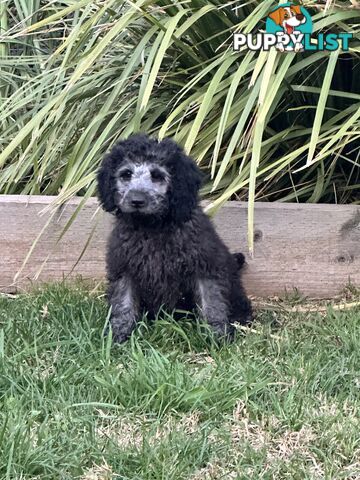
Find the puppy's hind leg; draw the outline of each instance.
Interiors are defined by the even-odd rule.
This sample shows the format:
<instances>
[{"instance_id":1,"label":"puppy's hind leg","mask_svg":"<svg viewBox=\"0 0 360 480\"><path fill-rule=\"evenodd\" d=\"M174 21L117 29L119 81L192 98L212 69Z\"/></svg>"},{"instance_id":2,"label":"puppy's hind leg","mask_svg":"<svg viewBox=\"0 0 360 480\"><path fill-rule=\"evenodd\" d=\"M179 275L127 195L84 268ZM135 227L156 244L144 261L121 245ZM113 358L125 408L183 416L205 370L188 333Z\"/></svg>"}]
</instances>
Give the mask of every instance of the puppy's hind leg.
<instances>
[{"instance_id":1,"label":"puppy's hind leg","mask_svg":"<svg viewBox=\"0 0 360 480\"><path fill-rule=\"evenodd\" d=\"M124 277L110 283L108 296L111 309L110 325L111 325L114 342L121 343L127 340L130 336L136 325L136 323L139 317L139 308L137 300L132 287L130 279L124 276Z\"/></svg>"},{"instance_id":2,"label":"puppy's hind leg","mask_svg":"<svg viewBox=\"0 0 360 480\"><path fill-rule=\"evenodd\" d=\"M220 337L232 338L234 333L234 329L229 320L230 315L229 306L224 289L224 288L218 280L212 279L200 279L197 284L198 290L198 305L200 314L208 323Z\"/></svg>"}]
</instances>

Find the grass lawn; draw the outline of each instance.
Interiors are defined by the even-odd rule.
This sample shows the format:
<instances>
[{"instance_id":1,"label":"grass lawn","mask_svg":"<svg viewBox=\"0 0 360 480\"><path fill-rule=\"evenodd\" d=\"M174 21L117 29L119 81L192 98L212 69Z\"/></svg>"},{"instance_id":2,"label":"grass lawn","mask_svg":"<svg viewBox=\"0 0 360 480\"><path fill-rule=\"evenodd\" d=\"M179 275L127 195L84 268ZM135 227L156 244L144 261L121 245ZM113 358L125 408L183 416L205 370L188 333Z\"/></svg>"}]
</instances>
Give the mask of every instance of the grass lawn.
<instances>
[{"instance_id":1,"label":"grass lawn","mask_svg":"<svg viewBox=\"0 0 360 480\"><path fill-rule=\"evenodd\" d=\"M39 292L14 298L0 297L0 479L79 479L83 480L118 479L160 480L261 479L360 479L360 306L343 311L329 307L325 313L304 312L296 313L283 309L259 311L253 328L247 332L240 331L234 344L217 346L206 333L206 327L164 319L151 326L142 323L130 342L113 348L108 340L101 337L107 314L106 301L98 294L91 294L80 286L72 289L58 285Z\"/></svg>"}]
</instances>

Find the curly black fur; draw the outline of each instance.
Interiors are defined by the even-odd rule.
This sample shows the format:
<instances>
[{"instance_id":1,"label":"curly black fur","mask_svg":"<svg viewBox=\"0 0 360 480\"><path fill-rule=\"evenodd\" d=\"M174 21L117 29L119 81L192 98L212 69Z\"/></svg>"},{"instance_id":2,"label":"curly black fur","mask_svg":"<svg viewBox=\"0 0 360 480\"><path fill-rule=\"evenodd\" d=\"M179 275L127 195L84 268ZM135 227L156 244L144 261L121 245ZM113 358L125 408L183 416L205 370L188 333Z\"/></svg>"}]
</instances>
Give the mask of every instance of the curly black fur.
<instances>
[{"instance_id":1,"label":"curly black fur","mask_svg":"<svg viewBox=\"0 0 360 480\"><path fill-rule=\"evenodd\" d=\"M211 222L198 204L198 192L201 182L201 174L193 160L187 156L177 144L168 138L159 142L144 135L135 135L117 144L105 158L98 173L98 195L104 209L115 214L116 221L108 243L107 256L107 270L109 285L108 297L112 308L111 324L115 341L121 342L127 339L144 312L154 317L162 306L170 311L177 309L192 311L197 309L220 336L232 336L234 329L232 322L247 323L251 317L251 305L240 282L239 271L244 263L244 256L240 254L232 255L217 234ZM123 212L117 188L119 166L127 162L158 165L169 173L169 184L161 204L161 210L155 214L143 215L139 212Z\"/></svg>"}]
</instances>

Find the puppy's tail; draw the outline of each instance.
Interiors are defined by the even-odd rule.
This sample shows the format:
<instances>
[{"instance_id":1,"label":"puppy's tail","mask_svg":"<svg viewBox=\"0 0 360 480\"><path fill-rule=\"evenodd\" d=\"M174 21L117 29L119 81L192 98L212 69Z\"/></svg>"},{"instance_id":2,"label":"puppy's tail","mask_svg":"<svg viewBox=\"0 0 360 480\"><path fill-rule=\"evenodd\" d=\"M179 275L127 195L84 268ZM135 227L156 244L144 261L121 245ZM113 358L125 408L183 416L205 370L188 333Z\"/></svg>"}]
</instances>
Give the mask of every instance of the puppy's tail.
<instances>
[{"instance_id":1,"label":"puppy's tail","mask_svg":"<svg viewBox=\"0 0 360 480\"><path fill-rule=\"evenodd\" d=\"M245 257L242 253L238 252L233 254L233 257L237 265L239 271L240 270L243 268L243 267L245 263Z\"/></svg>"}]
</instances>

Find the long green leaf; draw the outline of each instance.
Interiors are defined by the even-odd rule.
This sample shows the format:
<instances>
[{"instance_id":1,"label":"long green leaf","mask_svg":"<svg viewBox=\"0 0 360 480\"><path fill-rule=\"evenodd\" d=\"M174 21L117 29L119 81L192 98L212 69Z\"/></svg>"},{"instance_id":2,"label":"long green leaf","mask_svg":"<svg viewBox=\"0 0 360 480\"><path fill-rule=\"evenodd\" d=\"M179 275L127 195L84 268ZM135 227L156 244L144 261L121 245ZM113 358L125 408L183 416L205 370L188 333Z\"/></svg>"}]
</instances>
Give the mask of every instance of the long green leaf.
<instances>
[{"instance_id":1,"label":"long green leaf","mask_svg":"<svg viewBox=\"0 0 360 480\"><path fill-rule=\"evenodd\" d=\"M306 164L308 166L312 162L314 155L318 139L322 121L330 88L334 70L336 65L339 53L337 49L330 54L328 63L324 78L318 103L315 117L313 127Z\"/></svg>"}]
</instances>

